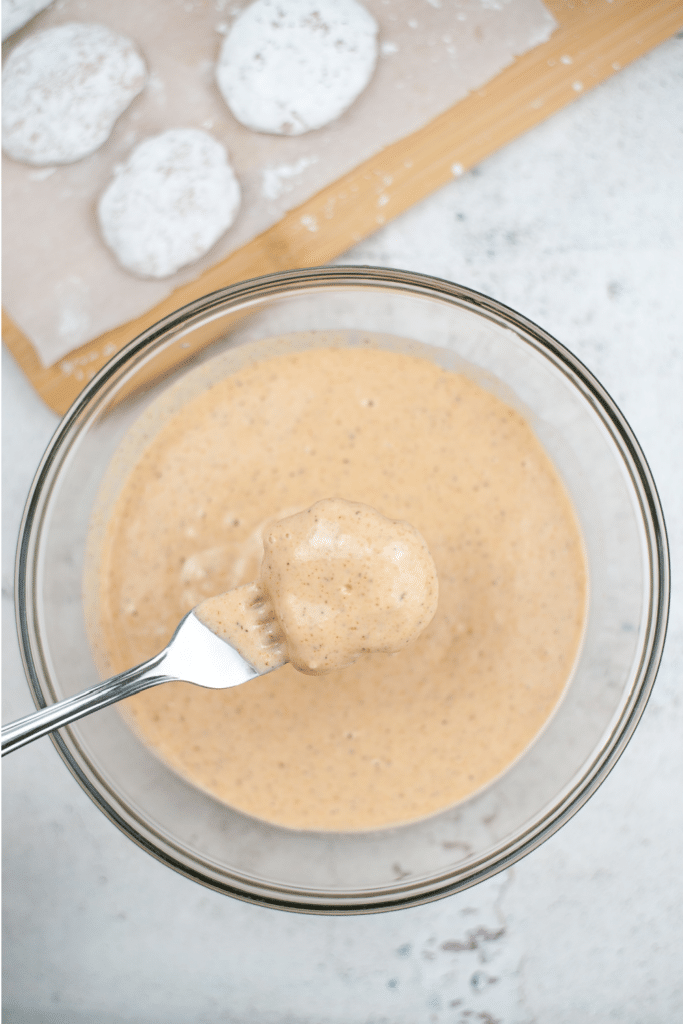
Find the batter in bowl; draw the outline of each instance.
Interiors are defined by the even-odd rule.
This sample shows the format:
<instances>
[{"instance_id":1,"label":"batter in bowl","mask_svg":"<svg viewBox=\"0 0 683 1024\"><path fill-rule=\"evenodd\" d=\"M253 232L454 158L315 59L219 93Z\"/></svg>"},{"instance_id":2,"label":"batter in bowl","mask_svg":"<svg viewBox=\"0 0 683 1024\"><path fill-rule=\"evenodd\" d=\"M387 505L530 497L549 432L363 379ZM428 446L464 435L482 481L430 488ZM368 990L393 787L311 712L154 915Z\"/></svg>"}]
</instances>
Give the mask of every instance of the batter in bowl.
<instances>
[{"instance_id":1,"label":"batter in bowl","mask_svg":"<svg viewBox=\"0 0 683 1024\"><path fill-rule=\"evenodd\" d=\"M154 436L131 471L111 509L98 558L97 647L103 672L121 671L161 650L185 612L206 598L257 579L269 526L331 495L372 506L387 517L413 523L432 553L439 581L439 605L433 620L415 641L395 655L373 654L323 676L302 674L290 664L234 690L210 691L176 682L149 690L127 701L128 717L141 738L173 769L220 800L250 814L290 828L338 830L377 828L425 817L464 799L504 771L531 744L559 701L577 656L586 610L586 565L578 523L560 478L528 423L517 411L464 376L443 369L425 358L372 348L328 348L285 354L248 365L187 402Z\"/></svg>"}]
</instances>

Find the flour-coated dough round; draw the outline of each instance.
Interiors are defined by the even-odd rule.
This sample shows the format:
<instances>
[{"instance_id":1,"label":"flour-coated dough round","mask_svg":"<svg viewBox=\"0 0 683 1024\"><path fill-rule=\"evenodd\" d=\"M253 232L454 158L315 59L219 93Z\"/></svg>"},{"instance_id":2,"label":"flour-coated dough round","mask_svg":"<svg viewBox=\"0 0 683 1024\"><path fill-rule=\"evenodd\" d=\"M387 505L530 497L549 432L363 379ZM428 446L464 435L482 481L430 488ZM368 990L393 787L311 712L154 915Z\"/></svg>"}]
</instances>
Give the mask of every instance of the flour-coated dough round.
<instances>
[{"instance_id":1,"label":"flour-coated dough round","mask_svg":"<svg viewBox=\"0 0 683 1024\"><path fill-rule=\"evenodd\" d=\"M35 165L49 165L75 162L99 148L109 136L116 120L143 88L148 77L145 63L132 40L98 23L70 22L37 33L26 38L11 52L2 73L2 108L3 148L12 159Z\"/></svg>"},{"instance_id":2,"label":"flour-coated dough round","mask_svg":"<svg viewBox=\"0 0 683 1024\"><path fill-rule=\"evenodd\" d=\"M101 197L98 206L98 218L103 238L122 266L136 275L154 278L166 277L203 256L215 243L233 222L240 202L240 189L225 149L213 136L199 129L172 129L145 140L134 149Z\"/></svg>"},{"instance_id":3,"label":"flour-coated dough round","mask_svg":"<svg viewBox=\"0 0 683 1024\"><path fill-rule=\"evenodd\" d=\"M298 135L329 123L341 115L368 85L376 63L378 27L373 17L357 0L256 0L238 16L222 46L216 71L219 89L236 119L253 130L282 135Z\"/></svg>"},{"instance_id":4,"label":"flour-coated dough round","mask_svg":"<svg viewBox=\"0 0 683 1024\"><path fill-rule=\"evenodd\" d=\"M53 0L2 0L2 40L6 39L34 17L38 13L50 5Z\"/></svg>"}]
</instances>

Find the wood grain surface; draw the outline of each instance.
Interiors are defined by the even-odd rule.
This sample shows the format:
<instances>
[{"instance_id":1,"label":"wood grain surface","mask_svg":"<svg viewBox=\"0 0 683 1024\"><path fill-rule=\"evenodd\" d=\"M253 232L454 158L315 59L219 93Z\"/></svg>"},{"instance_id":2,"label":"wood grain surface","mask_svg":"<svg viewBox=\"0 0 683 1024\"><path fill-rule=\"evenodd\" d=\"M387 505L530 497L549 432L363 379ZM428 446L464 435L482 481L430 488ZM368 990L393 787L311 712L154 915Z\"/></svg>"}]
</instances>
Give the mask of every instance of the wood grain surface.
<instances>
[{"instance_id":1,"label":"wood grain surface","mask_svg":"<svg viewBox=\"0 0 683 1024\"><path fill-rule=\"evenodd\" d=\"M272 272L324 264L334 259L381 226L639 57L683 28L683 0L544 0L560 25L549 41L529 51L481 89L473 93L416 132L381 151L289 213L281 221L188 284L182 286L146 314L83 345L50 367L44 367L30 341L3 310L3 339L44 401L59 414L65 412L82 388L120 348L158 320L187 303L224 286Z\"/></svg>"}]
</instances>

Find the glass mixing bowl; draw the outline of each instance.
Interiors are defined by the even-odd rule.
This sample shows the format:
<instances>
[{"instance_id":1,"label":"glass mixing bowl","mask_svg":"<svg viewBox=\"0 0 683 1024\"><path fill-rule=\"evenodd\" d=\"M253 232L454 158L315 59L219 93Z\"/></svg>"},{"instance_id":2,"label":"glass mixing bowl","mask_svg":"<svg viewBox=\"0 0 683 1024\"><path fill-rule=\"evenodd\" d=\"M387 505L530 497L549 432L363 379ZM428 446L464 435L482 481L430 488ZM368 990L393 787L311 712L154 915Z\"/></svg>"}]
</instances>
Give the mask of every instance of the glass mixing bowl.
<instances>
[{"instance_id":1,"label":"glass mixing bowl","mask_svg":"<svg viewBox=\"0 0 683 1024\"><path fill-rule=\"evenodd\" d=\"M89 384L62 421L40 465L27 503L18 550L16 593L20 640L28 679L37 705L42 707L94 684L99 678L88 640L82 583L93 503L111 483L110 461L145 410L163 394L168 409L236 367L245 357L269 350L269 338L284 336L279 348L371 344L428 356L440 365L464 373L523 413L553 460L574 503L584 537L589 569L589 605L583 647L562 701L536 740L502 775L472 797L430 818L393 828L355 833L303 832L277 827L229 808L178 777L143 746L113 706L52 735L62 758L98 807L133 840L169 866L210 887L256 903L305 912L333 914L368 912L409 906L457 892L500 871L536 847L577 811L611 770L633 732L651 691L662 650L668 605L668 560L664 520L649 469L628 424L599 383L570 352L533 323L497 302L449 282L395 270L345 267L290 272L249 281L214 293L179 310L128 344Z\"/></svg>"}]
</instances>

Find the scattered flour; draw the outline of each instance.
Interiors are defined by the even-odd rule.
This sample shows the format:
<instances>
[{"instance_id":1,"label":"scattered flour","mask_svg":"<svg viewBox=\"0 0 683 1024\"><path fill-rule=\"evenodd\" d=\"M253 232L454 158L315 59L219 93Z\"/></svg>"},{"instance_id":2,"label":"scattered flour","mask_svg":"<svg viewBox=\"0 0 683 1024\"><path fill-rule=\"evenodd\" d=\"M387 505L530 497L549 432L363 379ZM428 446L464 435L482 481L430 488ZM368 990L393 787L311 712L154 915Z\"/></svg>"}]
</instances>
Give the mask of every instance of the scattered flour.
<instances>
[{"instance_id":1,"label":"scattered flour","mask_svg":"<svg viewBox=\"0 0 683 1024\"><path fill-rule=\"evenodd\" d=\"M400 47L394 42L390 41L386 41L381 44L380 51L383 56L390 56L395 54L399 52Z\"/></svg>"},{"instance_id":2,"label":"scattered flour","mask_svg":"<svg viewBox=\"0 0 683 1024\"><path fill-rule=\"evenodd\" d=\"M2 39L5 40L30 20L38 13L50 5L53 0L2 0Z\"/></svg>"},{"instance_id":3,"label":"scattered flour","mask_svg":"<svg viewBox=\"0 0 683 1024\"><path fill-rule=\"evenodd\" d=\"M215 138L200 129L172 129L144 141L135 148L102 196L98 205L98 217L103 238L123 267L136 275L154 278L166 277L203 256L215 243L233 222L240 202L240 189L224 148Z\"/></svg>"},{"instance_id":4,"label":"scattered flour","mask_svg":"<svg viewBox=\"0 0 683 1024\"><path fill-rule=\"evenodd\" d=\"M262 177L262 193L265 198L275 200L285 193L291 191L294 187L294 179L310 166L314 165L318 158L314 156L303 156L295 163L263 168Z\"/></svg>"},{"instance_id":5,"label":"scattered flour","mask_svg":"<svg viewBox=\"0 0 683 1024\"><path fill-rule=\"evenodd\" d=\"M143 60L132 40L97 23L70 22L29 36L12 51L5 65L2 77L3 94L2 105L3 150L13 159L35 165L61 164L74 162L93 152L106 141L117 119L144 87L148 73Z\"/></svg>"},{"instance_id":6,"label":"scattered flour","mask_svg":"<svg viewBox=\"0 0 683 1024\"><path fill-rule=\"evenodd\" d=\"M222 46L216 70L218 86L234 117L247 127L262 132L285 135L297 135L323 126L339 117L363 91L371 79L377 59L377 23L357 0L256 0L238 16Z\"/></svg>"}]
</instances>

